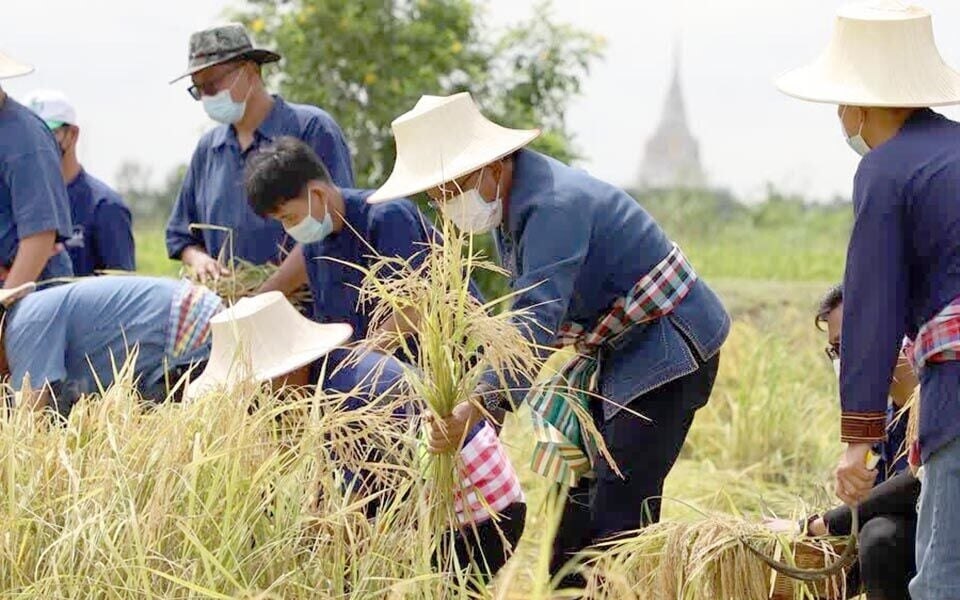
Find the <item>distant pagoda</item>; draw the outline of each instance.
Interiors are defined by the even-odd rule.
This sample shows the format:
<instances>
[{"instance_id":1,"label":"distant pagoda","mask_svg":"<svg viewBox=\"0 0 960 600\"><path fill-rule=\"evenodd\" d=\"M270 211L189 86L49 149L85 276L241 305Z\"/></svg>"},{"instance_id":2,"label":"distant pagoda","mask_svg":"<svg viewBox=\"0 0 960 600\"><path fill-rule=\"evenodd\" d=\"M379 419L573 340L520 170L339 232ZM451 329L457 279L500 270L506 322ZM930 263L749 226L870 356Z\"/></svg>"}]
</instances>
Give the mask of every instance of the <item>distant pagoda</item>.
<instances>
[{"instance_id":1,"label":"distant pagoda","mask_svg":"<svg viewBox=\"0 0 960 600\"><path fill-rule=\"evenodd\" d=\"M675 50L672 81L666 97L660 122L652 137L647 141L639 175L638 183L639 189L690 188L706 188L707 178L700 162L699 145L689 129L681 80L679 44Z\"/></svg>"}]
</instances>

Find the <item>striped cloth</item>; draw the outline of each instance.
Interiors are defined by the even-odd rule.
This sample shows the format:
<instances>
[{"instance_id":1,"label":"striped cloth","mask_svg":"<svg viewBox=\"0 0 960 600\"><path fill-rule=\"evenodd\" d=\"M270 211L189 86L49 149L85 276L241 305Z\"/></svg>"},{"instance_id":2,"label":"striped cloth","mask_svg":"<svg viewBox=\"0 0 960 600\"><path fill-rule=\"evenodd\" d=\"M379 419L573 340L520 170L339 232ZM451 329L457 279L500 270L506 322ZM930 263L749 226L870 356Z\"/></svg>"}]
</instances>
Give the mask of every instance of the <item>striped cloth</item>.
<instances>
[{"instance_id":1,"label":"striped cloth","mask_svg":"<svg viewBox=\"0 0 960 600\"><path fill-rule=\"evenodd\" d=\"M458 521L461 525L469 523L478 524L488 520L514 503L525 501L517 474L496 432L486 421L482 421L472 430L460 452L458 464L461 478L461 489L455 494L455 508Z\"/></svg>"},{"instance_id":2,"label":"striped cloth","mask_svg":"<svg viewBox=\"0 0 960 600\"><path fill-rule=\"evenodd\" d=\"M557 483L573 486L584 476L591 476L597 442L586 439L579 418L589 418L589 400L596 396L598 371L596 355L601 345L629 328L649 322L670 313L686 296L698 277L678 246L674 245L668 256L636 283L627 295L616 300L612 307L589 332L576 323L563 324L557 336L557 346L574 346L577 352L550 381L533 392L530 400L536 441L531 467L537 473Z\"/></svg>"},{"instance_id":3,"label":"striped cloth","mask_svg":"<svg viewBox=\"0 0 960 600\"><path fill-rule=\"evenodd\" d=\"M166 355L169 360L175 360L199 350L210 341L210 319L223 308L221 300L216 294L204 287L195 285L188 281L183 281L174 297L171 306L168 324L166 344Z\"/></svg>"}]
</instances>

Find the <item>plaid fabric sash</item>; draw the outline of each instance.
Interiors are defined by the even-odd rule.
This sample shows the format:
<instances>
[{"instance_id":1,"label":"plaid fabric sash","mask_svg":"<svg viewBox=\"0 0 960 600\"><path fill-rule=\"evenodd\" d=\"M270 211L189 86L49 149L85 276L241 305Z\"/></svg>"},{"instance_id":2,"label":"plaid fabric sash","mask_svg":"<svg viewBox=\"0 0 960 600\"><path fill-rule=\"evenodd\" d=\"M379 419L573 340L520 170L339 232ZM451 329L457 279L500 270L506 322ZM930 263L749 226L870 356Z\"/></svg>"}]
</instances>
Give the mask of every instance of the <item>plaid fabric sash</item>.
<instances>
[{"instance_id":1,"label":"plaid fabric sash","mask_svg":"<svg viewBox=\"0 0 960 600\"><path fill-rule=\"evenodd\" d=\"M596 353L604 343L630 328L647 323L670 313L686 296L698 277L678 246L674 245L668 256L636 283L627 295L617 299L611 308L589 332L576 323L564 323L557 335L557 346L574 346L577 352L549 382L535 390L530 399L536 440L531 467L537 473L555 482L573 487L583 476L591 476L597 442L585 438L580 418L589 418L589 404L591 397L596 397L598 369Z\"/></svg>"},{"instance_id":2,"label":"plaid fabric sash","mask_svg":"<svg viewBox=\"0 0 960 600\"><path fill-rule=\"evenodd\" d=\"M960 360L960 297L949 304L934 317L920 328L909 352L915 369L920 370L927 363L936 363Z\"/></svg>"},{"instance_id":3,"label":"plaid fabric sash","mask_svg":"<svg viewBox=\"0 0 960 600\"><path fill-rule=\"evenodd\" d=\"M206 288L184 281L175 295L170 310L166 343L166 354L168 359L175 360L187 355L201 348L209 342L211 331L209 322L211 318L223 308L221 300L217 295Z\"/></svg>"}]
</instances>

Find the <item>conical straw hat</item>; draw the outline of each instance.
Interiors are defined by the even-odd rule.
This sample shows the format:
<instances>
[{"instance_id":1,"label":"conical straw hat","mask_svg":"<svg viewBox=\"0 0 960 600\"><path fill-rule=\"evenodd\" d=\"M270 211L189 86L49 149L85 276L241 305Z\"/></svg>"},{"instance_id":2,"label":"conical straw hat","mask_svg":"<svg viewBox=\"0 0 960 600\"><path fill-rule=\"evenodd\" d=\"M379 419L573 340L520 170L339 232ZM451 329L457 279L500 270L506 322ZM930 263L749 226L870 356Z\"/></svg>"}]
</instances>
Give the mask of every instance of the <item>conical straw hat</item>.
<instances>
[{"instance_id":1,"label":"conical straw hat","mask_svg":"<svg viewBox=\"0 0 960 600\"><path fill-rule=\"evenodd\" d=\"M540 134L540 129L526 130L509 129L496 124L484 117L469 93L464 92L450 96L422 96L413 109L393 121L392 128L396 144L397 156L393 170L387 181L367 199L371 203L378 203L422 192L475 171L527 145Z\"/></svg>"},{"instance_id":2,"label":"conical straw hat","mask_svg":"<svg viewBox=\"0 0 960 600\"><path fill-rule=\"evenodd\" d=\"M232 307L223 311L211 319L212 341L211 355L205 370L189 386L186 397L194 398L214 388L247 380L262 382L287 374L325 355L349 340L353 331L349 324L318 324L301 315L280 292L270 292L241 300Z\"/></svg>"},{"instance_id":3,"label":"conical straw hat","mask_svg":"<svg viewBox=\"0 0 960 600\"><path fill-rule=\"evenodd\" d=\"M870 2L847 5L838 11L832 37L826 50L812 64L787 73L777 80L776 85L783 93L808 101L863 107L928 107L960 103L960 75L944 62L935 44L931 13L923 8L895 0L874 0Z\"/></svg>"},{"instance_id":4,"label":"conical straw hat","mask_svg":"<svg viewBox=\"0 0 960 600\"><path fill-rule=\"evenodd\" d=\"M19 62L8 56L0 52L0 79L12 78L28 74L34 70L32 66Z\"/></svg>"}]
</instances>

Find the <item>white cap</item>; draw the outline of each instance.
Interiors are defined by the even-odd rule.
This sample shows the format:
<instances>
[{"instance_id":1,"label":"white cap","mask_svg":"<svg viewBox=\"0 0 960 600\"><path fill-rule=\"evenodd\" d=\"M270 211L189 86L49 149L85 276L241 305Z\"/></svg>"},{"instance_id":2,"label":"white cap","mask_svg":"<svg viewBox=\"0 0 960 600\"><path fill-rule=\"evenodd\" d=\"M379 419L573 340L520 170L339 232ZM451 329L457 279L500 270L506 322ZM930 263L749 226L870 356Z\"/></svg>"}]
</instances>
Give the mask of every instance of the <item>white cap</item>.
<instances>
[{"instance_id":1,"label":"white cap","mask_svg":"<svg viewBox=\"0 0 960 600\"><path fill-rule=\"evenodd\" d=\"M52 130L65 124L72 125L77 125L76 111L69 99L62 92L55 90L36 90L27 95L24 99L25 104L46 122L47 126Z\"/></svg>"}]
</instances>

